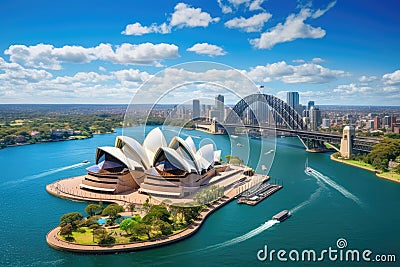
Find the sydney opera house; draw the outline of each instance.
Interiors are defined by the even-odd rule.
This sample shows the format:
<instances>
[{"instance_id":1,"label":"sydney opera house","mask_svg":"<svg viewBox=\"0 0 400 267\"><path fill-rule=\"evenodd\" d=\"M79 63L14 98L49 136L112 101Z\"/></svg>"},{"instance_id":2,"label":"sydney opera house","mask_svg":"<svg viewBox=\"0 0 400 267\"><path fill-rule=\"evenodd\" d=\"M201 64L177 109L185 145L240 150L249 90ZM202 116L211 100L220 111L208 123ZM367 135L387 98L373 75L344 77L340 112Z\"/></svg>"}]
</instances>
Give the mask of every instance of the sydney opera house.
<instances>
[{"instance_id":1,"label":"sydney opera house","mask_svg":"<svg viewBox=\"0 0 400 267\"><path fill-rule=\"evenodd\" d=\"M243 170L234 170L230 165L220 164L221 150L215 150L212 144L204 145L197 149L191 137L185 139L175 136L168 144L162 132L158 127L149 132L142 144L132 138L125 136L117 136L114 147L106 146L97 148L95 164L87 169L87 174L80 185L81 189L102 193L117 194L127 191L137 190L142 193L171 198L182 198L193 194L201 188L226 178Z\"/></svg>"}]
</instances>

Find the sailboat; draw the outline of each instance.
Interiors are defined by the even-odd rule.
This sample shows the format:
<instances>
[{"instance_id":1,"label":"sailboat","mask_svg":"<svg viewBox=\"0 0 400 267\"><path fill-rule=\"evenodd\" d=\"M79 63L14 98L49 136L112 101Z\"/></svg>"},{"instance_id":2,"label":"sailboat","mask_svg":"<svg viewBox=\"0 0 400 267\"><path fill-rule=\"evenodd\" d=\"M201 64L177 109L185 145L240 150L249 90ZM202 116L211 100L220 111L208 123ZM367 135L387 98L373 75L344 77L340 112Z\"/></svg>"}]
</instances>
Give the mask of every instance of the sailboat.
<instances>
[{"instance_id":1,"label":"sailboat","mask_svg":"<svg viewBox=\"0 0 400 267\"><path fill-rule=\"evenodd\" d=\"M308 165L308 157L306 160L305 166L305 170L308 172L312 172L312 170Z\"/></svg>"}]
</instances>

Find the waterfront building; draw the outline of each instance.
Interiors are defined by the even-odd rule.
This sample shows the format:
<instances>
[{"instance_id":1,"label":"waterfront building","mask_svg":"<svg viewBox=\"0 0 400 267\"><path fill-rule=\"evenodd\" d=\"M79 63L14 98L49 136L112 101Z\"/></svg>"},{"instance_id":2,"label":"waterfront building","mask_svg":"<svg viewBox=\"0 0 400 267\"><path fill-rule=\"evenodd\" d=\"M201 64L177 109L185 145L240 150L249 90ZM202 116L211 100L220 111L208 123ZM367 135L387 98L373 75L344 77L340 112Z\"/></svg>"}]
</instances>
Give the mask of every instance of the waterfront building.
<instances>
[{"instance_id":1,"label":"waterfront building","mask_svg":"<svg viewBox=\"0 0 400 267\"><path fill-rule=\"evenodd\" d=\"M87 169L88 173L80 185L81 189L97 192L115 194L136 189L142 193L171 198L180 198L195 194L201 188L222 179L228 175L238 174L240 170L230 173L231 167L220 163L221 151L215 150L213 144L206 144L197 149L191 137L184 139L177 136L173 137L168 146L164 136L159 128L154 128L146 137L142 145L134 139L126 136L117 136L114 147L97 147L95 164Z\"/></svg>"},{"instance_id":2,"label":"waterfront building","mask_svg":"<svg viewBox=\"0 0 400 267\"><path fill-rule=\"evenodd\" d=\"M192 114L192 119L194 120L200 118L200 101L198 99L194 99L193 101Z\"/></svg>"}]
</instances>

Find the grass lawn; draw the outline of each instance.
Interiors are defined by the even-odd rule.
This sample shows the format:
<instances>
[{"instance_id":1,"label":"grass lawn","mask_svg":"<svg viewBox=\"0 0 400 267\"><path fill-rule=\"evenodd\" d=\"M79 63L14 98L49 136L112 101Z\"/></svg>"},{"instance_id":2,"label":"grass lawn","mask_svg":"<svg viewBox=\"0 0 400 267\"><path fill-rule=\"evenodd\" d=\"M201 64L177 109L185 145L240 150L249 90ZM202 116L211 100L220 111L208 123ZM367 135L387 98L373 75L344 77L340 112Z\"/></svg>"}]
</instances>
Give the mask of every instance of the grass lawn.
<instances>
[{"instance_id":1,"label":"grass lawn","mask_svg":"<svg viewBox=\"0 0 400 267\"><path fill-rule=\"evenodd\" d=\"M364 167L369 168L373 170L375 170L375 167L373 165L366 163L362 161L352 160L344 160L343 158L344 161L357 165Z\"/></svg>"},{"instance_id":2,"label":"grass lawn","mask_svg":"<svg viewBox=\"0 0 400 267\"><path fill-rule=\"evenodd\" d=\"M93 241L92 230L86 227L82 227L81 229L85 229L86 231L85 233L75 232L72 233L72 235L75 241L73 242L80 244L94 244ZM67 240L66 239L64 236L58 235L59 238L63 240Z\"/></svg>"},{"instance_id":3,"label":"grass lawn","mask_svg":"<svg viewBox=\"0 0 400 267\"><path fill-rule=\"evenodd\" d=\"M395 181L400 182L400 174L395 173L392 171L388 171L390 172L383 172L376 175L379 177L380 177L388 179Z\"/></svg>"}]
</instances>

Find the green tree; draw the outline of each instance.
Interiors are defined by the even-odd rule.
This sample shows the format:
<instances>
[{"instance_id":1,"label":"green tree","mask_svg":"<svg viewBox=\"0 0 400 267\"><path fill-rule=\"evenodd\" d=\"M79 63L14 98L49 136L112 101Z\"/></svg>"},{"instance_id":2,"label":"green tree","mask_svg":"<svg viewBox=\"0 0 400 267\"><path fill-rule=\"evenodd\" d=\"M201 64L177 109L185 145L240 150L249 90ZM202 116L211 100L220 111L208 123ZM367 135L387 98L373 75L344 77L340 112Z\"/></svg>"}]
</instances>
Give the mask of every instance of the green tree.
<instances>
[{"instance_id":1,"label":"green tree","mask_svg":"<svg viewBox=\"0 0 400 267\"><path fill-rule=\"evenodd\" d=\"M124 231L128 234L132 234L133 229L136 224L140 223L141 222L134 219L129 218L124 220L120 223L120 229Z\"/></svg>"},{"instance_id":2,"label":"green tree","mask_svg":"<svg viewBox=\"0 0 400 267\"><path fill-rule=\"evenodd\" d=\"M399 165L394 168L393 169L394 172L398 174L400 174L400 165Z\"/></svg>"},{"instance_id":3,"label":"green tree","mask_svg":"<svg viewBox=\"0 0 400 267\"><path fill-rule=\"evenodd\" d=\"M162 236L166 236L172 234L172 229L173 229L170 223L163 221L157 218L158 219L153 220L152 226L158 231L160 231Z\"/></svg>"},{"instance_id":4,"label":"green tree","mask_svg":"<svg viewBox=\"0 0 400 267\"><path fill-rule=\"evenodd\" d=\"M150 222L156 218L157 218L165 222L171 223L170 222L170 217L171 215L164 205L154 205L150 207L149 211L143 218L143 222L149 223Z\"/></svg>"},{"instance_id":5,"label":"green tree","mask_svg":"<svg viewBox=\"0 0 400 267\"><path fill-rule=\"evenodd\" d=\"M76 230L78 226L78 224L82 221L83 217L81 213L75 212L69 212L71 213L64 214L60 219L60 224L58 224L62 227L70 223L74 231L75 230Z\"/></svg>"},{"instance_id":6,"label":"green tree","mask_svg":"<svg viewBox=\"0 0 400 267\"><path fill-rule=\"evenodd\" d=\"M102 211L102 215L107 216L109 216L111 220L116 221L114 220L118 217L119 213L124 211L124 208L121 206L117 204L110 204Z\"/></svg>"},{"instance_id":7,"label":"green tree","mask_svg":"<svg viewBox=\"0 0 400 267\"><path fill-rule=\"evenodd\" d=\"M135 224L132 230L132 235L133 233L134 237L138 239L141 236L146 235L148 239L151 239L150 233L151 231L151 226L143 223L138 223L136 224Z\"/></svg>"},{"instance_id":8,"label":"green tree","mask_svg":"<svg viewBox=\"0 0 400 267\"><path fill-rule=\"evenodd\" d=\"M100 213L102 211L102 207L98 204L90 204L85 207L85 211L89 216L93 216Z\"/></svg>"},{"instance_id":9,"label":"green tree","mask_svg":"<svg viewBox=\"0 0 400 267\"><path fill-rule=\"evenodd\" d=\"M62 227L61 227L60 231L60 235L64 236L71 237L73 231L73 227L72 227L71 223L69 223L67 224Z\"/></svg>"}]
</instances>

